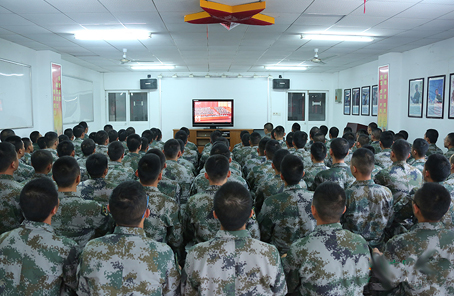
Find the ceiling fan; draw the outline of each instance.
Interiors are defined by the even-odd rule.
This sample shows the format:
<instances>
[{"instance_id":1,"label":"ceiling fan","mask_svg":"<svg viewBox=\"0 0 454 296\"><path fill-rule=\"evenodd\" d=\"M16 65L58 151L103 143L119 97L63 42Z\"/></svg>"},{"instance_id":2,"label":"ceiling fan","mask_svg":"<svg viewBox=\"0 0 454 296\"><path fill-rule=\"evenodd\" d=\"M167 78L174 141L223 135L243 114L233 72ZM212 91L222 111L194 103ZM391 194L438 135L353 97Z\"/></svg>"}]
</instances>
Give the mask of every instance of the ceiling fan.
<instances>
[{"instance_id":1,"label":"ceiling fan","mask_svg":"<svg viewBox=\"0 0 454 296\"><path fill-rule=\"evenodd\" d=\"M132 59L128 59L126 55L127 51L127 49L125 48L123 48L123 54L122 59L120 59L121 64L138 63L150 63L155 62L150 60L149 61L141 60Z\"/></svg>"},{"instance_id":2,"label":"ceiling fan","mask_svg":"<svg viewBox=\"0 0 454 296\"><path fill-rule=\"evenodd\" d=\"M315 54L313 58L312 57L311 62L315 63L324 64L326 63L324 62L319 58L318 53L318 48L315 48L314 50Z\"/></svg>"}]
</instances>

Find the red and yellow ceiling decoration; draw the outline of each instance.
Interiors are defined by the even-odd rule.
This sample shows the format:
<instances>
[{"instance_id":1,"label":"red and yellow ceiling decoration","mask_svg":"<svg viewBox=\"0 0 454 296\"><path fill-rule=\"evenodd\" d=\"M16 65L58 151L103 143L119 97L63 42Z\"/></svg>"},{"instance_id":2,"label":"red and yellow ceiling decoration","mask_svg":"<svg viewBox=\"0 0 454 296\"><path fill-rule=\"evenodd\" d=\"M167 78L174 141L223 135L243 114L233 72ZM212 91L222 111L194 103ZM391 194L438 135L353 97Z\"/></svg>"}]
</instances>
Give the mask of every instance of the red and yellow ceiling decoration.
<instances>
[{"instance_id":1,"label":"red and yellow ceiling decoration","mask_svg":"<svg viewBox=\"0 0 454 296\"><path fill-rule=\"evenodd\" d=\"M231 6L204 0L200 0L200 6L205 11L184 16L184 21L193 24L210 24L219 23L228 29L232 28L238 24L255 25L264 26L269 25L273 25L275 21L273 17L260 14L266 7L266 2L258 2Z\"/></svg>"}]
</instances>

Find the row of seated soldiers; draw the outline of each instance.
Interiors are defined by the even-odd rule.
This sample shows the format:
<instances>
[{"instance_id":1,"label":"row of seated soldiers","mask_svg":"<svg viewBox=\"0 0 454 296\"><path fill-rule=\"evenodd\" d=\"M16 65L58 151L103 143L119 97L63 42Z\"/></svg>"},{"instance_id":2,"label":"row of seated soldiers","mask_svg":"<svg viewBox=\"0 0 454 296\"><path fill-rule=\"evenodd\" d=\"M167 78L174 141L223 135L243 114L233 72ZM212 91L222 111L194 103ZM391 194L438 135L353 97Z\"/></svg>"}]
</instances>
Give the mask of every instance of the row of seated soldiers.
<instances>
[{"instance_id":1,"label":"row of seated soldiers","mask_svg":"<svg viewBox=\"0 0 454 296\"><path fill-rule=\"evenodd\" d=\"M404 162L411 151L419 149L420 156L426 154L414 143L412 147L403 139L395 139L390 132L382 132L379 142L383 151L374 156L374 148L361 143L361 135L351 145L352 133L346 132L341 139L334 135L336 128L330 130L331 141L327 142L311 130L311 143L307 146L308 134L298 131L286 136L286 143L280 138L279 127L274 130L276 140L261 137L256 133L243 135L241 144L233 148L233 161L227 139L221 137L219 132L212 133L211 142L196 159L186 156L188 148L187 134L184 130L163 145L163 153L158 149L150 149L143 158L140 154L142 142L138 135L132 134L127 137L128 156L135 160L125 161L123 144L115 140L107 146L107 153L95 153L85 158L85 166L78 165L74 158L75 154L74 143L68 142L54 143L60 162L52 166L53 158L48 148L33 153L31 159L36 171L35 178L45 178L51 173L58 187L61 211L51 219L57 234L75 239L81 249L91 238L111 232L115 222L105 208L115 187L126 180L138 179L147 193L151 215L145 218L143 228L147 236L170 245L183 267L186 250L195 245L213 239L220 225L212 214L213 198L220 187L228 181L234 181L251 190L257 216L246 221L245 226L251 236L276 246L281 257L291 253L292 244L316 230L316 222L311 207L315 190L326 182L333 181L346 191L346 211L339 216L342 227L362 236L363 241L378 252L384 251L387 259L401 261L410 256L419 256L418 251L425 252L425 244L408 254L398 248L390 253L384 244L396 241L403 243L397 237L388 242L393 236L407 231L420 217L413 215L412 206L418 188L422 186L422 181L441 183L450 175L451 165L447 159L437 154L428 158L423 173ZM291 292L298 291L303 295L312 289L326 290L330 282L343 279L345 275L333 274L327 279L299 277L288 273L287 284ZM357 273L356 282L338 285L334 289L350 289L362 290L368 281L368 273ZM436 230L452 227L453 212L452 204L444 211ZM372 174L380 155L388 151L391 165L380 170L372 182ZM3 227L1 232L17 227L23 217L18 206L15 211L4 212L3 218L14 212L18 217L14 225L12 217L3 222L12 223ZM412 282L396 279L393 284L398 288L413 291L425 291L426 287L414 287ZM4 140L13 144L18 156L24 148L10 138ZM148 173L158 162L160 171L156 178ZM337 261L336 255L322 254L321 260ZM82 167L87 170L89 179L80 183L81 175ZM449 181L442 184L449 192L453 192ZM443 289L444 285L437 282L429 283L439 289ZM92 204L91 211L86 211L90 206L82 206L82 200ZM320 273L326 272L322 264L315 265ZM47 165L39 167L40 160L47 157ZM302 261L289 255L288 263ZM317 173L309 173L313 167L323 167ZM201 173L195 178L193 172L202 166ZM436 187L431 189L443 196L444 191ZM80 150L86 150L83 142L93 144L90 140L83 140ZM73 168L73 178L68 178L69 166ZM15 198L11 192L8 202L13 205ZM366 147L351 153L353 146ZM352 265L344 270L354 274ZM51 133L47 133L44 138L57 137ZM59 163L64 163L65 170L59 169ZM308 157L313 164L307 169ZM329 157L325 162L328 145ZM109 173L114 176L109 182ZM66 184L59 178L66 178Z\"/></svg>"}]
</instances>

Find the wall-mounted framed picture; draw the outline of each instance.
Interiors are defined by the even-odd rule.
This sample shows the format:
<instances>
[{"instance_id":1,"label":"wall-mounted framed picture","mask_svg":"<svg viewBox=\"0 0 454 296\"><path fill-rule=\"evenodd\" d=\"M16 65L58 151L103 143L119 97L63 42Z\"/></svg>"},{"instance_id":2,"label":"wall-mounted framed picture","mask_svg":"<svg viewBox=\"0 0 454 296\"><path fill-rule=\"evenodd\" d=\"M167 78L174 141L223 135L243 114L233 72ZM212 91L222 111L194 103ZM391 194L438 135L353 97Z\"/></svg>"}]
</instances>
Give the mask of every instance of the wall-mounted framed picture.
<instances>
[{"instance_id":1,"label":"wall-mounted framed picture","mask_svg":"<svg viewBox=\"0 0 454 296\"><path fill-rule=\"evenodd\" d=\"M370 114L370 86L366 86L361 88L361 115L365 116L369 116Z\"/></svg>"},{"instance_id":2,"label":"wall-mounted framed picture","mask_svg":"<svg viewBox=\"0 0 454 296\"><path fill-rule=\"evenodd\" d=\"M449 93L448 116L449 119L454 119L454 73L450 74L450 82Z\"/></svg>"},{"instance_id":3,"label":"wall-mounted framed picture","mask_svg":"<svg viewBox=\"0 0 454 296\"><path fill-rule=\"evenodd\" d=\"M408 106L408 117L422 118L423 114L424 87L424 78L419 78L415 79L409 79Z\"/></svg>"},{"instance_id":4,"label":"wall-mounted framed picture","mask_svg":"<svg viewBox=\"0 0 454 296\"><path fill-rule=\"evenodd\" d=\"M351 105L351 89L344 89L344 115L350 115Z\"/></svg>"},{"instance_id":5,"label":"wall-mounted framed picture","mask_svg":"<svg viewBox=\"0 0 454 296\"><path fill-rule=\"evenodd\" d=\"M372 102L371 115L373 116L377 116L378 114L378 85L373 85L372 88Z\"/></svg>"},{"instance_id":6,"label":"wall-mounted framed picture","mask_svg":"<svg viewBox=\"0 0 454 296\"><path fill-rule=\"evenodd\" d=\"M428 82L426 104L426 118L432 118L441 119L443 118L444 104L445 75L436 76L428 77Z\"/></svg>"},{"instance_id":7,"label":"wall-mounted framed picture","mask_svg":"<svg viewBox=\"0 0 454 296\"><path fill-rule=\"evenodd\" d=\"M352 105L352 115L359 115L360 113L360 89L359 87L357 88L353 88L352 91L351 99Z\"/></svg>"}]
</instances>

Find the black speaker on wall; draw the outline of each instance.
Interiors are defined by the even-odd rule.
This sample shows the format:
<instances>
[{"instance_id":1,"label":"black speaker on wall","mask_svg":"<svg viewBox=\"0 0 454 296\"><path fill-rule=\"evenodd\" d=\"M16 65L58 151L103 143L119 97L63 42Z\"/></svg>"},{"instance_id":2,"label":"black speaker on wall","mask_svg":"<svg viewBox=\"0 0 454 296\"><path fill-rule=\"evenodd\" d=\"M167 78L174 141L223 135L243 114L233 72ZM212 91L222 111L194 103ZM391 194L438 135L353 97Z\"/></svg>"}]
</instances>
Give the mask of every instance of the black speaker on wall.
<instances>
[{"instance_id":1,"label":"black speaker on wall","mask_svg":"<svg viewBox=\"0 0 454 296\"><path fill-rule=\"evenodd\" d=\"M157 89L157 79L140 79L140 89Z\"/></svg>"},{"instance_id":2,"label":"black speaker on wall","mask_svg":"<svg viewBox=\"0 0 454 296\"><path fill-rule=\"evenodd\" d=\"M273 79L273 89L289 89L290 87L290 79Z\"/></svg>"}]
</instances>

